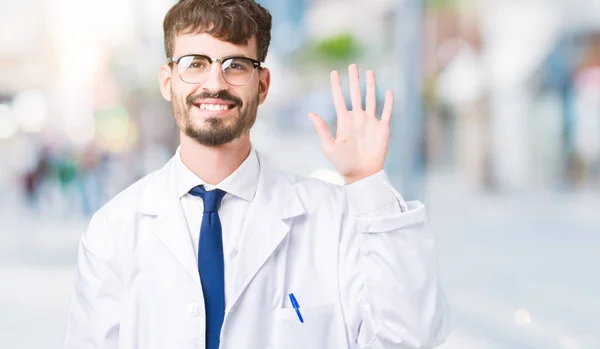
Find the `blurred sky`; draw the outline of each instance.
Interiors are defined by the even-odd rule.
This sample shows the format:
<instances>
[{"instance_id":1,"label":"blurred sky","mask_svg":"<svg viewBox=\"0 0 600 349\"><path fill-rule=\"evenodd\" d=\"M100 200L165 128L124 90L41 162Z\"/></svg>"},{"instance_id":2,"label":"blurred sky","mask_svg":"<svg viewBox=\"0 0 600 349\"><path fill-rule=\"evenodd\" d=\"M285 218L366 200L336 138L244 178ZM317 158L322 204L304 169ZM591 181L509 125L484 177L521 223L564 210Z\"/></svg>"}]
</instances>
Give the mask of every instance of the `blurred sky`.
<instances>
[{"instance_id":1,"label":"blurred sky","mask_svg":"<svg viewBox=\"0 0 600 349\"><path fill-rule=\"evenodd\" d=\"M457 329L443 349L507 349L524 348L569 349L600 349L600 284L592 267L599 265L600 213L600 0L261 0L273 15L273 41L266 64L273 73L271 91L252 132L254 145L282 169L339 183L339 176L321 154L319 141L306 114L314 110L336 127L328 83L329 70L341 70L344 79L349 62L377 72L379 99L389 87L397 93L391 145L385 171L406 198L425 201L437 240L442 277L457 318ZM164 61L162 19L174 1L162 0L34 0L16 1L0 0L0 281L0 345L9 348L60 348L75 265L77 242L91 214L116 193L165 162L179 143L171 109L158 92L158 68Z\"/></svg>"}]
</instances>

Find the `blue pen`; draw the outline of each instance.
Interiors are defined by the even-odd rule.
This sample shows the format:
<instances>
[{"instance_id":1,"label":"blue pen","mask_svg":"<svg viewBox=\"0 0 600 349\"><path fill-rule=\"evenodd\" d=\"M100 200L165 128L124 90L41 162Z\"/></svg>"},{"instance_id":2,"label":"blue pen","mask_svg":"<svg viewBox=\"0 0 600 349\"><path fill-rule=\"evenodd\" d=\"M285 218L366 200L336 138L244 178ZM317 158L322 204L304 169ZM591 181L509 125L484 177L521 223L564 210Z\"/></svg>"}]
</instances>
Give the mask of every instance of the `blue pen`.
<instances>
[{"instance_id":1,"label":"blue pen","mask_svg":"<svg viewBox=\"0 0 600 349\"><path fill-rule=\"evenodd\" d=\"M301 314L299 308L300 307L293 293L290 293L289 296L291 303L296 312L299 319L302 324L304 322Z\"/></svg>"}]
</instances>

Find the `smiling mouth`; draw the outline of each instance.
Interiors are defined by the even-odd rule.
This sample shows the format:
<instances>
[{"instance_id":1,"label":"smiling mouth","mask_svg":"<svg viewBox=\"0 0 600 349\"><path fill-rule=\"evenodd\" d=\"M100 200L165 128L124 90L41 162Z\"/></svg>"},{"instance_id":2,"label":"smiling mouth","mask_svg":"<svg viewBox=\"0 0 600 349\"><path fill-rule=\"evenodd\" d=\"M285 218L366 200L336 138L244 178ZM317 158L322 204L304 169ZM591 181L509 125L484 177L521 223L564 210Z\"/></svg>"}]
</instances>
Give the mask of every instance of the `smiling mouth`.
<instances>
[{"instance_id":1,"label":"smiling mouth","mask_svg":"<svg viewBox=\"0 0 600 349\"><path fill-rule=\"evenodd\" d=\"M201 110L212 111L224 111L229 110L234 108L236 106L233 104L223 104L203 103L194 103L194 106Z\"/></svg>"}]
</instances>

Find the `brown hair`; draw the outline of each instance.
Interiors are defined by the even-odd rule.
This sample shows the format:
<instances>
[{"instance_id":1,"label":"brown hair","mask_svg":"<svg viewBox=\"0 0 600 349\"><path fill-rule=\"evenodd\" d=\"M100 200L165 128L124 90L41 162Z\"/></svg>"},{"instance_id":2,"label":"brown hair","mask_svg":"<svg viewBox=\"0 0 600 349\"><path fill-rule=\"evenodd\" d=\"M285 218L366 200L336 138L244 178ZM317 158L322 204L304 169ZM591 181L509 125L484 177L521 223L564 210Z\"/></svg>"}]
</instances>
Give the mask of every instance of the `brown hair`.
<instances>
[{"instance_id":1,"label":"brown hair","mask_svg":"<svg viewBox=\"0 0 600 349\"><path fill-rule=\"evenodd\" d=\"M238 45L246 45L252 36L256 36L258 60L264 61L266 57L271 38L272 17L268 11L253 0L181 0L171 8L166 15L163 23L165 51L167 58L172 57L175 38L179 34L206 33L218 39Z\"/></svg>"}]
</instances>

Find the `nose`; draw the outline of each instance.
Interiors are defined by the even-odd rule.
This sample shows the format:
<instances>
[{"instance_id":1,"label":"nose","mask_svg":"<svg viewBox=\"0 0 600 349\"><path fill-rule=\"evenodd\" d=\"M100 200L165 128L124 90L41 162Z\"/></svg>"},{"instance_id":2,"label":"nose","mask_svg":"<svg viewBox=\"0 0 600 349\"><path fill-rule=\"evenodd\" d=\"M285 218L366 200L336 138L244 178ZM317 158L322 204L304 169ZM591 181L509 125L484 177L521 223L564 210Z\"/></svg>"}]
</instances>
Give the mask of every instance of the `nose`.
<instances>
[{"instance_id":1,"label":"nose","mask_svg":"<svg viewBox=\"0 0 600 349\"><path fill-rule=\"evenodd\" d=\"M214 62L208 74L206 81L202 84L202 88L206 90L217 92L218 91L226 90L229 88L229 84L223 79L222 72L222 67L220 62Z\"/></svg>"}]
</instances>

